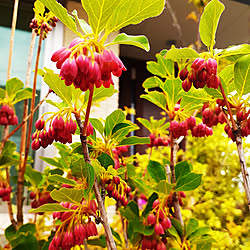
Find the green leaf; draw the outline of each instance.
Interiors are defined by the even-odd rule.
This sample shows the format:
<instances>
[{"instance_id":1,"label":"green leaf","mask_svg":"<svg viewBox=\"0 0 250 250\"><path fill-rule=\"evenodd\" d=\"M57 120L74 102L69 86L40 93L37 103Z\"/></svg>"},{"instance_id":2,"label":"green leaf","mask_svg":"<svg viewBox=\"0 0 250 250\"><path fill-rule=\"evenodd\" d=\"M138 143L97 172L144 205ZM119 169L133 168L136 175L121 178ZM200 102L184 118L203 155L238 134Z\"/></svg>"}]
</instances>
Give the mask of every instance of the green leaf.
<instances>
[{"instance_id":1,"label":"green leaf","mask_svg":"<svg viewBox=\"0 0 250 250\"><path fill-rule=\"evenodd\" d=\"M249 54L240 58L236 63L234 67L234 81L236 89L240 97L250 92L250 54Z\"/></svg>"},{"instance_id":2,"label":"green leaf","mask_svg":"<svg viewBox=\"0 0 250 250\"><path fill-rule=\"evenodd\" d=\"M32 185L33 186L34 186L38 187L41 182L42 182L43 178L43 174L40 172L34 169L29 165L27 165L25 169L25 179L29 181Z\"/></svg>"},{"instance_id":3,"label":"green leaf","mask_svg":"<svg viewBox=\"0 0 250 250\"><path fill-rule=\"evenodd\" d=\"M173 226L167 230L168 233L174 237L175 237L178 242L180 242L180 238L179 234L174 226Z\"/></svg>"},{"instance_id":4,"label":"green leaf","mask_svg":"<svg viewBox=\"0 0 250 250\"><path fill-rule=\"evenodd\" d=\"M89 120L94 128L95 129L102 135L104 131L104 128L102 123L99 119L95 118L90 118Z\"/></svg>"},{"instance_id":5,"label":"green leaf","mask_svg":"<svg viewBox=\"0 0 250 250\"><path fill-rule=\"evenodd\" d=\"M6 90L9 97L14 96L15 96L17 91L23 88L24 85L22 81L19 79L15 77L16 78L12 78L6 82Z\"/></svg>"},{"instance_id":6,"label":"green leaf","mask_svg":"<svg viewBox=\"0 0 250 250\"><path fill-rule=\"evenodd\" d=\"M89 193L93 186L95 178L95 174L93 166L90 163L86 162L86 164L82 158L81 158L79 159L73 163L72 170L72 175L75 176L85 177L87 181L88 187L88 189L84 190L84 195L86 195Z\"/></svg>"},{"instance_id":7,"label":"green leaf","mask_svg":"<svg viewBox=\"0 0 250 250\"><path fill-rule=\"evenodd\" d=\"M148 166L147 165L147 170L149 174L157 183L161 181L162 180L166 180L166 171L164 167L159 163L155 161L150 160Z\"/></svg>"},{"instance_id":8,"label":"green leaf","mask_svg":"<svg viewBox=\"0 0 250 250\"><path fill-rule=\"evenodd\" d=\"M23 100L27 99L31 99L32 97L32 89L30 88L24 88L26 89L22 89L16 92L15 101L12 103L15 104Z\"/></svg>"},{"instance_id":9,"label":"green leaf","mask_svg":"<svg viewBox=\"0 0 250 250\"><path fill-rule=\"evenodd\" d=\"M154 77L150 77L146 79L143 83L143 87L146 89L155 88L161 86L163 84L162 80L157 77L158 76L152 76Z\"/></svg>"},{"instance_id":10,"label":"green leaf","mask_svg":"<svg viewBox=\"0 0 250 250\"><path fill-rule=\"evenodd\" d=\"M157 193L154 192L148 199L147 202L146 206L142 213L142 216L145 218L153 208L153 203L157 198L158 200L158 196Z\"/></svg>"},{"instance_id":11,"label":"green leaf","mask_svg":"<svg viewBox=\"0 0 250 250\"><path fill-rule=\"evenodd\" d=\"M6 228L4 233L7 240L10 241L15 237L16 237L16 235L17 231L15 227L11 224L11 225Z\"/></svg>"},{"instance_id":12,"label":"green leaf","mask_svg":"<svg viewBox=\"0 0 250 250\"><path fill-rule=\"evenodd\" d=\"M191 172L191 168L188 162L187 161L183 161L178 163L177 163L175 167L175 171L176 179L177 180L182 177Z\"/></svg>"},{"instance_id":13,"label":"green leaf","mask_svg":"<svg viewBox=\"0 0 250 250\"><path fill-rule=\"evenodd\" d=\"M212 243L210 242L207 242L203 243L197 245L197 250L211 250L212 248Z\"/></svg>"},{"instance_id":14,"label":"green leaf","mask_svg":"<svg viewBox=\"0 0 250 250\"><path fill-rule=\"evenodd\" d=\"M192 218L188 221L186 228L186 234L185 232L186 237L188 237L194 232L198 229L199 224L197 220Z\"/></svg>"},{"instance_id":15,"label":"green leaf","mask_svg":"<svg viewBox=\"0 0 250 250\"><path fill-rule=\"evenodd\" d=\"M51 204L47 203L49 204L45 204L35 209L30 209L29 212L30 213L48 212L63 212L76 211L71 209L66 208L59 204L55 203L49 203Z\"/></svg>"},{"instance_id":16,"label":"green leaf","mask_svg":"<svg viewBox=\"0 0 250 250\"><path fill-rule=\"evenodd\" d=\"M199 185L200 185L201 181L202 174L190 173L186 175L185 175L178 180L176 184L175 191L188 191L196 189Z\"/></svg>"},{"instance_id":17,"label":"green leaf","mask_svg":"<svg viewBox=\"0 0 250 250\"><path fill-rule=\"evenodd\" d=\"M44 77L43 79L46 84L65 102L69 105L70 105L72 98L72 90L71 86L66 86L64 80L61 80L58 74L53 73L51 72L47 72Z\"/></svg>"},{"instance_id":18,"label":"green leaf","mask_svg":"<svg viewBox=\"0 0 250 250\"><path fill-rule=\"evenodd\" d=\"M167 105L172 107L176 106L175 105L181 97L182 95L183 90L182 87L182 81L178 78L174 79L169 79L165 81L163 86L162 87L164 93L167 93Z\"/></svg>"},{"instance_id":19,"label":"green leaf","mask_svg":"<svg viewBox=\"0 0 250 250\"><path fill-rule=\"evenodd\" d=\"M191 241L195 240L201 236L208 233L209 231L210 233L210 228L208 227L202 227L198 229L194 232L189 235L188 239Z\"/></svg>"},{"instance_id":20,"label":"green leaf","mask_svg":"<svg viewBox=\"0 0 250 250\"><path fill-rule=\"evenodd\" d=\"M20 233L16 238L11 240L10 244L11 244L13 250L21 250L26 249L39 250L38 242L36 238L33 234L29 232L30 233Z\"/></svg>"},{"instance_id":21,"label":"green leaf","mask_svg":"<svg viewBox=\"0 0 250 250\"><path fill-rule=\"evenodd\" d=\"M179 48L181 49L176 48L172 48L166 53L165 57L166 59L170 59L174 61L183 60L199 58L199 54L194 50L190 48Z\"/></svg>"},{"instance_id":22,"label":"green leaf","mask_svg":"<svg viewBox=\"0 0 250 250\"><path fill-rule=\"evenodd\" d=\"M230 61L235 62L242 56L249 54L250 54L250 45L248 44L240 44L242 45L231 46L223 50L219 53L220 57L220 58L224 58Z\"/></svg>"},{"instance_id":23,"label":"green leaf","mask_svg":"<svg viewBox=\"0 0 250 250\"><path fill-rule=\"evenodd\" d=\"M145 225L140 221L139 223L135 223L134 226L134 232L136 233L140 233L144 235L149 236L153 234L154 232L154 227L152 226Z\"/></svg>"},{"instance_id":24,"label":"green leaf","mask_svg":"<svg viewBox=\"0 0 250 250\"><path fill-rule=\"evenodd\" d=\"M167 102L166 101L165 95L163 93L156 91L152 91L142 95L140 97L145 99L151 102L165 111L167 111L166 106Z\"/></svg>"},{"instance_id":25,"label":"green leaf","mask_svg":"<svg viewBox=\"0 0 250 250\"><path fill-rule=\"evenodd\" d=\"M101 155L97 157L97 159L100 163L102 167L103 166L107 171L107 169L109 166L113 166L113 168L115 164L114 161L111 156L105 153L102 153Z\"/></svg>"},{"instance_id":26,"label":"green leaf","mask_svg":"<svg viewBox=\"0 0 250 250\"><path fill-rule=\"evenodd\" d=\"M98 238L90 239L87 240L87 243L88 245L99 246L103 248L106 248L106 239L104 235L102 235Z\"/></svg>"},{"instance_id":27,"label":"green leaf","mask_svg":"<svg viewBox=\"0 0 250 250\"><path fill-rule=\"evenodd\" d=\"M99 88L94 88L93 98L92 99L93 103L102 101L103 100L108 97L111 97L114 93L118 92L114 89L114 85L110 85L110 87L108 88L104 88L106 87L102 86ZM89 98L89 90L85 92L84 101L84 103L87 103Z\"/></svg>"},{"instance_id":28,"label":"green leaf","mask_svg":"<svg viewBox=\"0 0 250 250\"><path fill-rule=\"evenodd\" d=\"M7 141L4 146L2 153L0 156L0 166L4 166L9 167L7 166L17 165L20 161L18 160L14 157L16 148L16 144L15 143L11 141Z\"/></svg>"},{"instance_id":29,"label":"green leaf","mask_svg":"<svg viewBox=\"0 0 250 250\"><path fill-rule=\"evenodd\" d=\"M198 109L202 107L203 103L211 100L211 97L202 89L194 89L193 86L189 92L183 92L182 95L181 104L180 104L182 109L183 107L185 110L186 111L192 111Z\"/></svg>"},{"instance_id":30,"label":"green leaf","mask_svg":"<svg viewBox=\"0 0 250 250\"><path fill-rule=\"evenodd\" d=\"M35 234L36 232L36 225L33 223L27 223L23 225L22 225L17 232L17 234L21 233L22 232L32 232L30 233Z\"/></svg>"},{"instance_id":31,"label":"green leaf","mask_svg":"<svg viewBox=\"0 0 250 250\"><path fill-rule=\"evenodd\" d=\"M112 131L112 137L111 137L114 141L118 142L124 139L124 137L128 135L130 132L135 130L138 129L137 125L136 125L132 123L127 123L123 122L125 123L120 123L116 125Z\"/></svg>"},{"instance_id":32,"label":"green leaf","mask_svg":"<svg viewBox=\"0 0 250 250\"><path fill-rule=\"evenodd\" d=\"M65 178L60 175L55 174L53 175L48 176L48 181L50 182L54 182L62 184L67 184L72 186L76 186L78 184L73 180Z\"/></svg>"},{"instance_id":33,"label":"green leaf","mask_svg":"<svg viewBox=\"0 0 250 250\"><path fill-rule=\"evenodd\" d=\"M67 13L67 9L66 9L59 3L55 0L40 0L51 12L60 19L60 21L76 34L79 36L83 36L77 30L76 24L73 18Z\"/></svg>"},{"instance_id":34,"label":"green leaf","mask_svg":"<svg viewBox=\"0 0 250 250\"><path fill-rule=\"evenodd\" d=\"M111 226L111 230L114 237L121 243L122 243L121 237L120 236L118 232L116 232Z\"/></svg>"},{"instance_id":35,"label":"green leaf","mask_svg":"<svg viewBox=\"0 0 250 250\"><path fill-rule=\"evenodd\" d=\"M82 200L83 194L83 189L63 188L62 188L58 190L53 190L50 194L53 200L55 200L59 202L63 202L78 203Z\"/></svg>"},{"instance_id":36,"label":"green leaf","mask_svg":"<svg viewBox=\"0 0 250 250\"><path fill-rule=\"evenodd\" d=\"M157 184L155 187L155 191L159 192L157 193L165 194L169 194L173 188L174 186L173 184L169 184L166 180L163 180L158 183Z\"/></svg>"},{"instance_id":37,"label":"green leaf","mask_svg":"<svg viewBox=\"0 0 250 250\"><path fill-rule=\"evenodd\" d=\"M4 89L0 88L0 100L5 98L6 94L6 91Z\"/></svg>"},{"instance_id":38,"label":"green leaf","mask_svg":"<svg viewBox=\"0 0 250 250\"><path fill-rule=\"evenodd\" d=\"M178 233L181 238L183 234L183 228L180 222L178 222L180 221L174 218L171 218L172 227L174 227Z\"/></svg>"},{"instance_id":39,"label":"green leaf","mask_svg":"<svg viewBox=\"0 0 250 250\"><path fill-rule=\"evenodd\" d=\"M150 49L148 40L146 36L140 35L136 36L132 35L128 35L124 33L121 33L117 35L112 42L106 45L107 46L109 46L115 44L119 44L132 45L140 48L143 49L148 52Z\"/></svg>"},{"instance_id":40,"label":"green leaf","mask_svg":"<svg viewBox=\"0 0 250 250\"><path fill-rule=\"evenodd\" d=\"M76 10L73 10L72 14L75 19L80 27L84 34L88 34L93 33L91 28L89 24L83 19L81 19L79 18Z\"/></svg>"},{"instance_id":41,"label":"green leaf","mask_svg":"<svg viewBox=\"0 0 250 250\"><path fill-rule=\"evenodd\" d=\"M135 145L140 145L138 144L142 145L151 143L150 142L150 139L147 137L142 137L132 136L127 138L126 138L120 142L117 146Z\"/></svg>"},{"instance_id":42,"label":"green leaf","mask_svg":"<svg viewBox=\"0 0 250 250\"><path fill-rule=\"evenodd\" d=\"M107 28L108 33L119 30L120 29L128 25L133 24L137 24L148 18L160 15L163 10L165 4L165 0L125 0L119 1L119 5L117 1L113 1L108 1L117 4L113 5L111 11L108 15L112 14L107 23L106 30ZM113 7L116 6L116 8Z\"/></svg>"},{"instance_id":43,"label":"green leaf","mask_svg":"<svg viewBox=\"0 0 250 250\"><path fill-rule=\"evenodd\" d=\"M120 0L90 0L92 1L86 0L81 0L82 5L85 10L87 13L90 25L94 33L94 34L98 35L104 28L106 24L110 18L114 10L117 6L119 4Z\"/></svg>"},{"instance_id":44,"label":"green leaf","mask_svg":"<svg viewBox=\"0 0 250 250\"><path fill-rule=\"evenodd\" d=\"M215 36L219 20L221 15L225 8L223 4L220 1L216 0L211 0L206 6L201 17L199 26L199 30L201 41L211 50L213 47L215 43Z\"/></svg>"},{"instance_id":45,"label":"green leaf","mask_svg":"<svg viewBox=\"0 0 250 250\"><path fill-rule=\"evenodd\" d=\"M52 166L54 166L58 168L63 169L63 166L55 159L57 158L42 157L41 155L40 158L41 159Z\"/></svg>"},{"instance_id":46,"label":"green leaf","mask_svg":"<svg viewBox=\"0 0 250 250\"><path fill-rule=\"evenodd\" d=\"M133 201L130 201L126 207L122 208L119 209L120 212L122 216L126 218L129 221L133 220L138 221L139 219L139 209L137 203Z\"/></svg>"},{"instance_id":47,"label":"green leaf","mask_svg":"<svg viewBox=\"0 0 250 250\"><path fill-rule=\"evenodd\" d=\"M43 14L45 10L45 8L43 4L38 0L37 1L36 0L34 4L35 10L33 11L40 13L38 14Z\"/></svg>"},{"instance_id":48,"label":"green leaf","mask_svg":"<svg viewBox=\"0 0 250 250\"><path fill-rule=\"evenodd\" d=\"M113 128L118 124L124 121L125 119L125 115L122 110L118 109L113 112L108 116L107 117L105 123L105 127L104 132L105 130L105 135L107 136L111 135Z\"/></svg>"}]
</instances>

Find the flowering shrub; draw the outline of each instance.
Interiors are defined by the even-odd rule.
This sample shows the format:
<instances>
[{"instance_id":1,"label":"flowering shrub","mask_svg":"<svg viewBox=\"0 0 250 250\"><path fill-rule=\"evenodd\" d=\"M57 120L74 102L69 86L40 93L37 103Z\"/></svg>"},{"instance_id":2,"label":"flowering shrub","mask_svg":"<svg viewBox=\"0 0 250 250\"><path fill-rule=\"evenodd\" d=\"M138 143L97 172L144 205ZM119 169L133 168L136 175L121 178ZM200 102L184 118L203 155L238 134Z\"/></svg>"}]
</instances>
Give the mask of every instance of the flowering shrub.
<instances>
[{"instance_id":1,"label":"flowering shrub","mask_svg":"<svg viewBox=\"0 0 250 250\"><path fill-rule=\"evenodd\" d=\"M1 180L0 196L3 201L7 200L11 224L4 232L12 249L28 248L39 249L39 245L44 249L79 249L84 245L97 245L111 249L124 248L151 249L211 249L214 240L208 227L202 227L195 218L183 218L181 207L187 198L189 192L199 187L202 181L202 174L196 172L188 161L177 161L176 155L179 141L190 134L194 137L207 137L213 135L213 129L218 123L225 124L225 131L237 146L247 200L250 201L249 179L242 144L242 137L249 135L249 82L250 48L248 44L231 47L223 50L214 49L216 30L220 16L225 6L217 0L213 0L207 4L201 17L199 29L201 40L209 50L200 54L190 48L174 48L156 54L157 62L148 62L147 68L153 75L144 82L145 93L141 97L160 107L168 116L160 120L139 118L138 121L150 131L150 137L129 136L130 132L140 128L128 120L122 110L115 110L102 121L91 117L91 107L100 101L113 95L115 91L112 77L119 77L126 69L121 60L107 47L113 44L125 44L137 46L148 51L149 45L146 36L130 36L123 33L116 36L110 43L105 43L109 34L131 24L136 24L147 18L159 15L164 8L165 0L143 0L139 6L135 0L112 1L108 0L88 1L82 0L82 5L88 16L89 23L78 18L76 10L71 14L55 0L36 0L35 5L35 16L30 25L39 36L39 46L59 20L79 36L68 45L58 50L50 57L60 71L58 75L48 68L38 70L40 50L38 48L33 91L23 87L22 82L16 78L7 81L5 90L1 89L1 100L0 122L4 127L4 137L1 144L1 162L5 169L5 176ZM60 103L49 101L58 111L44 113L35 123L36 131L32 134L33 115L35 111L35 85L38 72L50 89L47 95L54 93L61 99ZM23 224L23 194L24 182L30 190L31 210L35 217L52 213L54 222L50 236L43 241L34 223ZM8 125L18 125L13 107L14 103L31 98L31 112L17 128L24 126L21 143L22 147L19 160L12 157L16 147L9 140ZM36 151L41 147L45 148L53 143L60 155L54 158L40 157L55 169L46 168L43 173L32 169L29 165L28 153L31 139L31 148ZM149 154L144 169L136 165L136 156L125 156L130 145L146 144L149 148ZM9 166L18 164L17 215L15 219L12 208ZM115 202L117 212L120 216L120 223L112 228L107 217L106 200ZM154 149L169 151L166 155L162 154L156 161L151 158ZM220 59L228 61L228 65L219 71ZM79 135L80 142L72 143L72 135ZM96 228L99 222L104 227L104 235ZM26 122L30 118L26 141ZM116 231L122 228L122 238ZM45 6L50 10L45 13Z\"/></svg>"}]
</instances>

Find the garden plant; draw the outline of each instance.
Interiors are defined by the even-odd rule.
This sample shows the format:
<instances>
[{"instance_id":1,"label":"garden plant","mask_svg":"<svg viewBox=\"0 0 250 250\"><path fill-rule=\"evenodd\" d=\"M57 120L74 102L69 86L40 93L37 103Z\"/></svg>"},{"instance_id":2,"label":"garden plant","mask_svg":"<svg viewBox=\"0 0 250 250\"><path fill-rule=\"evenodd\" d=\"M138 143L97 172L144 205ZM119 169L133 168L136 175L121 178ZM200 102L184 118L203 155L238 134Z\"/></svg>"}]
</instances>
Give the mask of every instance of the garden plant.
<instances>
[{"instance_id":1,"label":"garden plant","mask_svg":"<svg viewBox=\"0 0 250 250\"><path fill-rule=\"evenodd\" d=\"M242 175L243 187L238 197L244 192L245 210L248 215L250 206L250 185L242 139L250 134L250 44L244 44L221 49L215 48L215 37L218 24L225 7L219 0L213 0L207 3L200 18L199 29L200 40L208 50L200 52L188 47L164 49L156 55L156 61L147 62L147 69L153 75L142 83L146 92L140 96L164 110L164 116L161 120L138 118L138 123L148 129L150 133L149 137L130 136L131 131L139 130L139 126L127 119L124 111L117 109L107 116L105 120L92 116L91 111L95 105L117 92L114 87L113 78L126 74L126 66L113 51L109 49L110 45L119 44L132 45L148 51L149 45L146 36L132 36L121 32L111 41L107 42L108 35L128 25L141 23L144 19L160 15L165 5L165 0L81 0L81 4L88 17L88 22L79 18L76 10L70 13L56 0L36 0L34 6L34 17L31 21L32 39L38 36L39 41L34 72L33 89L29 88L27 75L25 87L20 79L10 77L11 58L5 89L0 89L0 125L4 126L4 131L0 149L0 198L7 203L11 225L5 229L5 236L9 243L3 249L47 249L51 250L70 249L200 249L216 249L217 240L208 226L200 225L196 216L210 211L199 210L194 203L191 207L193 214L189 217L182 206L198 190L207 190L206 179L202 180L202 175L197 169L197 162L184 160L190 158L191 151L198 155L199 146L194 147L198 140L200 145L207 142L206 137L215 137L225 141L223 145L228 144L228 138L220 137L217 126L222 127L230 140L236 145L238 161L241 171L236 171L236 176ZM68 45L54 52L51 56L51 61L55 63L59 74L48 68L38 69L42 41L50 35L59 20L78 36ZM52 144L58 149L58 155L53 158L40 157L51 166L40 172L32 168L33 161L29 154L30 148L35 151L41 148L46 148ZM35 106L37 78L39 74L49 87L48 95ZM55 107L57 111L44 113L37 120L33 121L34 114L44 102ZM220 166L216 166L211 159L217 159L205 150L203 163L211 164L211 173L221 175ZM130 145L145 145L149 148L146 155L128 155ZM31 207L29 212L34 214L34 221L25 224L23 211L24 199L28 201ZM10 138L20 127L22 131L20 152L16 152L16 145ZM188 136L194 148L187 146L187 152L178 152L180 140ZM24 100L23 121L18 121L14 105ZM17 166L16 191L11 186L10 166ZM48 99L49 94L60 97L60 103ZM112 218L108 213L110 207L114 207L116 215ZM235 157L228 149L223 148L229 159ZM13 196L16 196L16 216L13 210ZM9 126L16 126L13 131L9 133ZM31 131L34 122L36 131ZM49 227L44 221L50 220ZM216 187L210 182L211 189ZM216 192L220 192L221 183ZM15 8L13 20L16 18ZM27 99L31 99L30 106ZM211 140L209 146L213 147Z\"/></svg>"}]
</instances>

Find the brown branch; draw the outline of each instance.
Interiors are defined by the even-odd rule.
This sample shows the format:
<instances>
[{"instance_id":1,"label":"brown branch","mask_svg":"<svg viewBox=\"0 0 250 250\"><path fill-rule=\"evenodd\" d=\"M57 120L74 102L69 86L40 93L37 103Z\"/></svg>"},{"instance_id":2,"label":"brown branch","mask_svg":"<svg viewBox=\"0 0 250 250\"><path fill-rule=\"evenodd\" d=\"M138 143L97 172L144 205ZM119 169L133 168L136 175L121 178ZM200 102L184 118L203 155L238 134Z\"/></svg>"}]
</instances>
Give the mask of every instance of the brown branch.
<instances>
[{"instance_id":1,"label":"brown branch","mask_svg":"<svg viewBox=\"0 0 250 250\"><path fill-rule=\"evenodd\" d=\"M173 134L170 130L170 146L171 150L170 163L171 174L172 179L172 183L176 183L175 169L176 155L178 149L178 145L176 141L173 137ZM175 218L180 222L182 226L184 225L181 213L178 197L178 193L176 192L174 192L172 197L173 197L174 215Z\"/></svg>"},{"instance_id":2,"label":"brown branch","mask_svg":"<svg viewBox=\"0 0 250 250\"><path fill-rule=\"evenodd\" d=\"M103 226L105 231L107 247L108 249L115 250L117 249L116 246L112 233L110 226L109 226L107 214L105 208L102 197L101 196L98 184L97 178L95 177L93 188L98 205L103 222ZM83 126L81 119L80 114L75 113L75 117L80 130L80 138L82 146L82 150L85 161L91 164L87 144L87 138L86 134L89 116L91 106L92 102L93 92L94 89L91 89L90 92L88 104L86 111L85 120Z\"/></svg>"},{"instance_id":3,"label":"brown branch","mask_svg":"<svg viewBox=\"0 0 250 250\"><path fill-rule=\"evenodd\" d=\"M33 112L33 114L39 109L39 108L48 96L50 93L50 91L48 91L47 95L40 101L31 113L27 116L26 117L11 133L7 136L5 140L7 140L13 135L23 126L25 122L29 120Z\"/></svg>"},{"instance_id":4,"label":"brown branch","mask_svg":"<svg viewBox=\"0 0 250 250\"><path fill-rule=\"evenodd\" d=\"M41 48L43 37L43 26L41 26L39 38L39 40L37 52L35 70L34 74L33 89L32 93L31 108L30 106L31 113L28 130L26 147L25 152L23 163L21 167L19 167L18 175L17 196L17 221L19 226L23 224L23 196L24 176L30 147L31 135L32 131L33 119L35 103L36 88L37 80L37 76L39 63Z\"/></svg>"},{"instance_id":5,"label":"brown branch","mask_svg":"<svg viewBox=\"0 0 250 250\"><path fill-rule=\"evenodd\" d=\"M13 226L16 227L17 224L15 219L14 218L12 204L11 199L7 202L8 208L8 212L10 220ZM8 184L9 187L10 185L10 178L9 171L8 167L5 168L6 174L6 180ZM4 128L3 137L4 138L8 135L9 131L9 127L7 124ZM2 151L6 143L6 141L4 140L2 140L1 145L1 153L2 155Z\"/></svg>"},{"instance_id":6,"label":"brown branch","mask_svg":"<svg viewBox=\"0 0 250 250\"><path fill-rule=\"evenodd\" d=\"M10 41L9 56L8 66L7 73L7 80L9 80L10 79L11 71L12 56L13 52L14 38L15 31L16 27L17 17L18 8L19 0L15 0L14 5L13 15L12 22L11 37Z\"/></svg>"},{"instance_id":7,"label":"brown branch","mask_svg":"<svg viewBox=\"0 0 250 250\"><path fill-rule=\"evenodd\" d=\"M245 191L247 197L248 207L250 211L250 184L249 175L247 169L246 162L244 154L244 151L242 143L242 138L239 134L237 137L236 135L236 142L238 153L241 169L242 174L243 178L243 182Z\"/></svg>"}]
</instances>

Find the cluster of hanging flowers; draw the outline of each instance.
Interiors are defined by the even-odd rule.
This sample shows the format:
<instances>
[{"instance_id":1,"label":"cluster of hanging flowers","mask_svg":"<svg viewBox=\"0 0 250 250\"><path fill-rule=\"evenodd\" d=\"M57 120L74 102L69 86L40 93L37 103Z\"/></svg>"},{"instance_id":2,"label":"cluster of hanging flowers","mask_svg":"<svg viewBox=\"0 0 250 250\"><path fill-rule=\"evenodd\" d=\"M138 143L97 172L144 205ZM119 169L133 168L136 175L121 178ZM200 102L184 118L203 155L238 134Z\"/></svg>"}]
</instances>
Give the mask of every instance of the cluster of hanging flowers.
<instances>
[{"instance_id":1,"label":"cluster of hanging flowers","mask_svg":"<svg viewBox=\"0 0 250 250\"><path fill-rule=\"evenodd\" d=\"M60 76L67 86L73 84L75 88L79 88L83 91L86 91L91 88L95 85L98 88L103 85L105 88L109 88L112 83L113 86L112 75L120 78L122 71L126 70L121 60L110 50L105 49L99 42L90 39L76 38L71 43L68 48L64 47L56 51L52 56L51 61L56 62L56 66L60 71Z\"/></svg>"}]
</instances>

